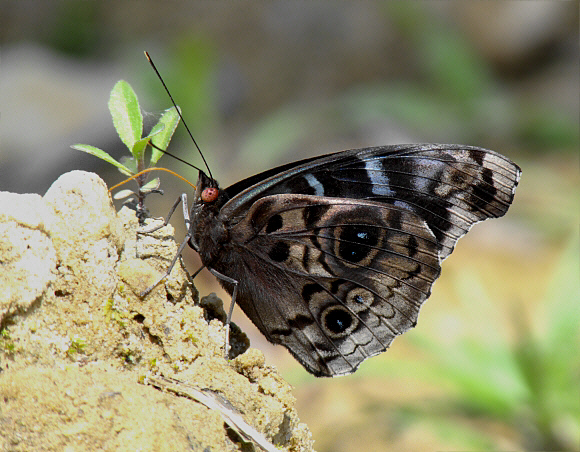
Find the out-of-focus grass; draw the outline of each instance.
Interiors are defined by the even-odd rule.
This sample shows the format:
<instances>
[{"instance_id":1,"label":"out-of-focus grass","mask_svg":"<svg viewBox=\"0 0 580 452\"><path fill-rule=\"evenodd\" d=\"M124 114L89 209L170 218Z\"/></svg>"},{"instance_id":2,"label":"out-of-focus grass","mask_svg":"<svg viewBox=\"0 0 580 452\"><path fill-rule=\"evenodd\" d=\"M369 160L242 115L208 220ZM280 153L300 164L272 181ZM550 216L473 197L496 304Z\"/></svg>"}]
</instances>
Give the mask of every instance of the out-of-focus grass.
<instances>
[{"instance_id":1,"label":"out-of-focus grass","mask_svg":"<svg viewBox=\"0 0 580 452\"><path fill-rule=\"evenodd\" d=\"M500 421L519 433L519 442L524 450L574 450L580 438L580 388L578 384L580 376L580 316L578 266L579 247L578 238L574 237L564 251L550 278L550 283L530 322L520 312L513 312L512 317L517 334L514 340L510 340L502 329L490 330L488 338L464 336L444 345L435 343L432 339L417 341L416 345L429 353L433 361L424 367L420 376L426 380L439 382L450 390L450 397L432 403L438 407L432 412L407 406L406 411L413 412L418 418L441 412L442 406L447 418L456 416L483 421ZM468 301L473 323L478 319L492 320L493 303L475 276L467 274L457 280L456 288L460 298ZM432 420L436 426L439 422L434 415ZM441 427L446 430L447 421L443 421Z\"/></svg>"}]
</instances>

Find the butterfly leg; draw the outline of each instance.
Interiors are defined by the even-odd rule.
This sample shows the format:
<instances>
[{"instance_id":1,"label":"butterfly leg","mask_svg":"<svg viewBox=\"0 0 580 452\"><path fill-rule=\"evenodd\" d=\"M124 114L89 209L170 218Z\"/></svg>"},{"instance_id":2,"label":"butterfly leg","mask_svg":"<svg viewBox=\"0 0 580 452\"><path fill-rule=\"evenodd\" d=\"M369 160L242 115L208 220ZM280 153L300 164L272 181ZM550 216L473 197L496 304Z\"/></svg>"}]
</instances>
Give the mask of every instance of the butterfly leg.
<instances>
[{"instance_id":1,"label":"butterfly leg","mask_svg":"<svg viewBox=\"0 0 580 452\"><path fill-rule=\"evenodd\" d=\"M168 277L175 264L180 257L182 253L190 238L190 234L187 234L184 241L180 245L176 254L169 266L164 275L160 278L152 285L140 293L139 296L141 298L145 297L148 294L161 282Z\"/></svg>"},{"instance_id":2,"label":"butterfly leg","mask_svg":"<svg viewBox=\"0 0 580 452\"><path fill-rule=\"evenodd\" d=\"M182 193L175 202L162 224L153 226L153 227L140 230L137 231L138 234L144 234L154 232L163 227L168 225L171 217L181 202L183 209L183 213L187 230L189 230L190 224L189 212L188 207L187 194Z\"/></svg>"},{"instance_id":3,"label":"butterfly leg","mask_svg":"<svg viewBox=\"0 0 580 452\"><path fill-rule=\"evenodd\" d=\"M231 298L231 302L226 321L225 330L225 359L228 360L229 358L229 329L237 294L238 286L239 282L236 280L220 273L212 268L207 269L217 278L233 285L233 289Z\"/></svg>"},{"instance_id":4,"label":"butterfly leg","mask_svg":"<svg viewBox=\"0 0 580 452\"><path fill-rule=\"evenodd\" d=\"M187 195L183 192L175 202L171 208L167 216L164 220L162 224L154 226L151 228L137 231L138 234L144 234L153 232L167 225L171 217L181 202L183 209L183 213L186 227L189 232L190 228L190 220L187 199ZM188 233L180 246L175 256L164 275L152 285L139 294L141 298L146 296L149 293L162 281L169 275L177 260L180 257L183 250L191 238L191 232Z\"/></svg>"}]
</instances>

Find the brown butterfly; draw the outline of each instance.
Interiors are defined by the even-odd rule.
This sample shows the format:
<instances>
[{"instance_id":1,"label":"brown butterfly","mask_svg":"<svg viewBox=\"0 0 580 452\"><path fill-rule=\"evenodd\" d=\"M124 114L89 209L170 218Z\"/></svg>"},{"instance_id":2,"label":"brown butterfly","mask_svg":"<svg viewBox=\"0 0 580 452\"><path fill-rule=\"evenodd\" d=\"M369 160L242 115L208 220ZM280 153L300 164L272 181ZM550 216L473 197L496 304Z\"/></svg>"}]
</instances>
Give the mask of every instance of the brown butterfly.
<instances>
[{"instance_id":1,"label":"brown butterfly","mask_svg":"<svg viewBox=\"0 0 580 452\"><path fill-rule=\"evenodd\" d=\"M366 359L386 350L395 337L416 325L418 313L441 269L441 263L452 251L457 241L474 223L504 215L512 202L521 171L517 165L496 152L476 147L453 145L420 144L388 146L350 150L294 162L260 173L221 190L217 181L200 170L193 204L188 214L187 197L184 193L174 205L165 223L179 204L183 203L188 232L179 252L188 244L199 253L204 266L210 270L232 296L232 305L236 302L270 342L284 345L308 371L317 376L349 375Z\"/></svg>"}]
</instances>

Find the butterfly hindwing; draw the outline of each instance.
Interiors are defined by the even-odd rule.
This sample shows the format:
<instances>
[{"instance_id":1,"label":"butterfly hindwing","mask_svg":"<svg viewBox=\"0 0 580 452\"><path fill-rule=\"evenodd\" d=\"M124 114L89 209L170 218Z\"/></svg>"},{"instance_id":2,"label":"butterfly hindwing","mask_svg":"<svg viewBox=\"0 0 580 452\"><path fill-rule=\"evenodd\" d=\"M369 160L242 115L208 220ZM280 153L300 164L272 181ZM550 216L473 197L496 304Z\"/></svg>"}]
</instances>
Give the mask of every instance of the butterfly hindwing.
<instances>
[{"instance_id":1,"label":"butterfly hindwing","mask_svg":"<svg viewBox=\"0 0 580 452\"><path fill-rule=\"evenodd\" d=\"M245 219L230 231L241 239L239 254L246 256L250 272L262 272L250 280L248 287L241 283L238 302L270 341L286 346L309 371L317 375L337 375L352 373L364 359L384 351L395 337L415 325L420 306L430 293L431 286L440 271L436 240L423 221L412 212L392 205L338 198L323 198L307 195L276 195L259 199L248 212ZM268 297L259 296L267 290Z\"/></svg>"}]
</instances>

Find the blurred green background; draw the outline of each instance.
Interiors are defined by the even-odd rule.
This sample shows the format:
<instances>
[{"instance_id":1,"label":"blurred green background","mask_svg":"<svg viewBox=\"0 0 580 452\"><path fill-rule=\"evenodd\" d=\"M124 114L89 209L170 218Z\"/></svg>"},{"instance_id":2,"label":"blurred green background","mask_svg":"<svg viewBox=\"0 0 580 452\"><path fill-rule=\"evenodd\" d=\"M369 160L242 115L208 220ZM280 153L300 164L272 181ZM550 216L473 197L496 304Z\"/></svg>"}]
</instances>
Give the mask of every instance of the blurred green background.
<instances>
[{"instance_id":1,"label":"blurred green background","mask_svg":"<svg viewBox=\"0 0 580 452\"><path fill-rule=\"evenodd\" d=\"M312 429L317 451L321 451L390 450L580 450L579 109L578 2L529 1L477 2L253 2L166 2L0 1L0 107L0 190L43 193L61 173L75 168L98 172L111 186L123 178L97 159L68 148L78 142L96 145L118 158L125 154L106 109L110 90L118 79L127 79L135 89L152 124L170 103L142 54L149 50L181 108L217 179L225 186L272 166L300 158L350 148L412 142L464 143L498 150L519 164L524 172L512 207L506 217L474 227L447 261L415 329L398 338L388 352L365 362L355 375L331 380L311 378L282 348L269 346L240 311L233 319L251 334L252 346L261 349L295 387L299 415ZM154 216L163 216L186 185L162 175L166 196L147 200ZM181 129L170 150L192 163L201 161ZM203 273L196 282L203 294L219 288L214 278ZM195 173L165 157L159 162L195 180ZM197 269L196 255L186 252L189 270Z\"/></svg>"}]
</instances>

